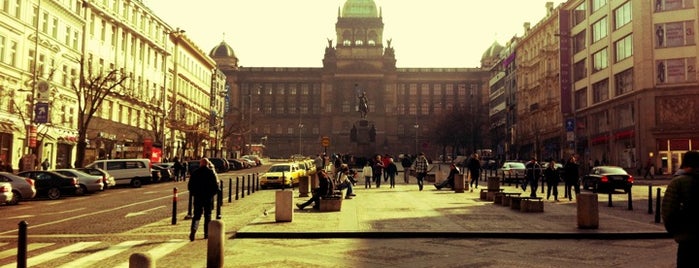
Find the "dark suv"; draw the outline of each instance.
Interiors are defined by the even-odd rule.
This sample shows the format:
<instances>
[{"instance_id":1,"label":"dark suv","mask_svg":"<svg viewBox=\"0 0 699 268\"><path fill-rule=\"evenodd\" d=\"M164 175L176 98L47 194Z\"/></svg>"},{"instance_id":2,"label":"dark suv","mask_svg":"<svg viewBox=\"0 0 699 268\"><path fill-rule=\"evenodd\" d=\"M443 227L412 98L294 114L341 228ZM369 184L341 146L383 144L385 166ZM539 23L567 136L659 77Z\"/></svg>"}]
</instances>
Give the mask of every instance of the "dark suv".
<instances>
[{"instance_id":1,"label":"dark suv","mask_svg":"<svg viewBox=\"0 0 699 268\"><path fill-rule=\"evenodd\" d=\"M214 166L217 173L223 173L228 171L229 169L229 164L227 160L222 158L208 158L209 160Z\"/></svg>"}]
</instances>

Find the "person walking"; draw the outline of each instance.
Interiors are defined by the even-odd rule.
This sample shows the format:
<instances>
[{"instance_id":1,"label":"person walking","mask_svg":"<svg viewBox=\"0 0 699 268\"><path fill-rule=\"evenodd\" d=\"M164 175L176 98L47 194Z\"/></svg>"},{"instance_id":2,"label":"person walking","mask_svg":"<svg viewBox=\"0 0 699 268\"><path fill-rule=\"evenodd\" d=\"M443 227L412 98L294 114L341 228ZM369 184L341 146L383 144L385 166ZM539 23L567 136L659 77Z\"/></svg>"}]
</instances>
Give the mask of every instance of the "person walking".
<instances>
[{"instance_id":1,"label":"person walking","mask_svg":"<svg viewBox=\"0 0 699 268\"><path fill-rule=\"evenodd\" d=\"M371 188L372 184L372 177L373 173L371 165L371 161L367 161L365 165L362 170L362 175L365 179L365 188Z\"/></svg>"},{"instance_id":2,"label":"person walking","mask_svg":"<svg viewBox=\"0 0 699 268\"><path fill-rule=\"evenodd\" d=\"M699 152L695 151L688 151L683 157L682 164L683 174L673 178L667 187L662 203L662 218L666 229L678 244L676 263L678 268L693 267L699 267L699 255L695 254L699 251L699 220L697 216L699 213Z\"/></svg>"},{"instance_id":3,"label":"person walking","mask_svg":"<svg viewBox=\"0 0 699 268\"><path fill-rule=\"evenodd\" d=\"M556 164L554 160L551 160L548 165L548 166L544 171L544 175L547 185L547 193L546 198L548 201L552 193L555 201L559 201L557 195L558 197L558 192L557 187L560 180L560 175L559 170L556 169L555 164Z\"/></svg>"},{"instance_id":4,"label":"person walking","mask_svg":"<svg viewBox=\"0 0 699 268\"><path fill-rule=\"evenodd\" d=\"M45 158L43 162L42 161L41 166L44 171L48 170L50 166L50 162L49 162L48 158Z\"/></svg>"},{"instance_id":5,"label":"person walking","mask_svg":"<svg viewBox=\"0 0 699 268\"><path fill-rule=\"evenodd\" d=\"M174 157L173 160L174 164L173 165L173 170L175 178L174 182L178 182L181 180L182 174L183 165L182 164L179 160L178 157Z\"/></svg>"},{"instance_id":6,"label":"person walking","mask_svg":"<svg viewBox=\"0 0 699 268\"><path fill-rule=\"evenodd\" d=\"M374 180L376 184L376 188L380 188L381 182L381 178L383 171L385 167L383 164L381 155L376 155L374 161L372 168L373 175L372 179Z\"/></svg>"},{"instance_id":7,"label":"person walking","mask_svg":"<svg viewBox=\"0 0 699 268\"><path fill-rule=\"evenodd\" d=\"M219 191L218 179L216 174L213 169L213 165L207 158L203 158L200 160L199 167L191 175L188 185L188 189L193 198L193 212L194 214L192 219L189 237L190 241L194 241L200 220L203 213L204 219L204 238L208 239L208 225L211 219L211 215L213 207L214 197Z\"/></svg>"},{"instance_id":8,"label":"person walking","mask_svg":"<svg viewBox=\"0 0 699 268\"><path fill-rule=\"evenodd\" d=\"M390 188L395 188L395 179L397 172L398 172L397 167L393 160L393 158L389 157L388 164L385 169L387 177L389 178Z\"/></svg>"},{"instance_id":9,"label":"person walking","mask_svg":"<svg viewBox=\"0 0 699 268\"><path fill-rule=\"evenodd\" d=\"M529 183L531 192L529 197L537 197L536 193L538 188L538 181L541 177L542 171L541 167L537 161L537 157L532 157L530 161L525 165L525 180Z\"/></svg>"},{"instance_id":10,"label":"person walking","mask_svg":"<svg viewBox=\"0 0 699 268\"><path fill-rule=\"evenodd\" d=\"M429 164L423 152L420 152L414 163L414 170L416 171L417 183L419 188L419 192L423 190L424 179L426 176L429 168Z\"/></svg>"},{"instance_id":11,"label":"person walking","mask_svg":"<svg viewBox=\"0 0 699 268\"><path fill-rule=\"evenodd\" d=\"M478 187L478 183L480 175L480 171L481 167L479 155L475 152L469 160L468 165L469 172L471 177L470 186L472 190L475 182L475 186L476 190Z\"/></svg>"},{"instance_id":12,"label":"person walking","mask_svg":"<svg viewBox=\"0 0 699 268\"><path fill-rule=\"evenodd\" d=\"M565 164L563 168L564 170L564 181L565 185L564 198L567 197L569 198L569 201L572 201L572 197L571 186L576 194L576 195L580 193L579 181L579 169L580 165L578 164L577 159L575 155L571 155L569 159Z\"/></svg>"},{"instance_id":13,"label":"person walking","mask_svg":"<svg viewBox=\"0 0 699 268\"><path fill-rule=\"evenodd\" d=\"M651 158L648 158L648 159L645 165L645 170L644 179L646 179L649 175L651 179L654 179L653 172L652 168L653 170L654 165Z\"/></svg>"},{"instance_id":14,"label":"person walking","mask_svg":"<svg viewBox=\"0 0 699 268\"><path fill-rule=\"evenodd\" d=\"M409 184L410 169L412 165L412 163L410 155L407 154L403 156L401 160L401 165L403 168L404 183Z\"/></svg>"}]
</instances>

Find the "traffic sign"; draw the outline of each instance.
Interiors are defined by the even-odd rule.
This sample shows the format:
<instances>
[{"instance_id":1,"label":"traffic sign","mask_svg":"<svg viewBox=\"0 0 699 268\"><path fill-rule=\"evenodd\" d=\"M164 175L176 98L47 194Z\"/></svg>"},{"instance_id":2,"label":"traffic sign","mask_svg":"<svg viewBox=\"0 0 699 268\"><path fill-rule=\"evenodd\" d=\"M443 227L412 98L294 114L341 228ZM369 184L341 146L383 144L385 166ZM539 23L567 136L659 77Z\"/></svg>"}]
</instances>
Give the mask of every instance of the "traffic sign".
<instances>
[{"instance_id":1,"label":"traffic sign","mask_svg":"<svg viewBox=\"0 0 699 268\"><path fill-rule=\"evenodd\" d=\"M321 145L324 147L328 147L330 144L330 138L326 136L324 136L323 138L322 136Z\"/></svg>"}]
</instances>

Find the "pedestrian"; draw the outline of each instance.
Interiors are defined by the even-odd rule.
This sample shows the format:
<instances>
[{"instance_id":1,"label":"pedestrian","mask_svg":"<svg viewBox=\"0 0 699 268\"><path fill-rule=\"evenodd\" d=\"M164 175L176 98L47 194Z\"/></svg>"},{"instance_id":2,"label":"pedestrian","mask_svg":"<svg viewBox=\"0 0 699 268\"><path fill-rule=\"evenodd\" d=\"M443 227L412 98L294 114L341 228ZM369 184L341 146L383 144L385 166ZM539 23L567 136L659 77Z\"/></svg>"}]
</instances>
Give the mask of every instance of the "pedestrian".
<instances>
[{"instance_id":1,"label":"pedestrian","mask_svg":"<svg viewBox=\"0 0 699 268\"><path fill-rule=\"evenodd\" d=\"M357 195L353 193L353 185L349 177L349 168L347 164L342 164L340 171L337 175L336 179L334 183L336 189L340 190L347 189L347 191L345 195L345 199L352 199L352 198Z\"/></svg>"},{"instance_id":2,"label":"pedestrian","mask_svg":"<svg viewBox=\"0 0 699 268\"><path fill-rule=\"evenodd\" d=\"M568 197L571 202L572 198L571 186L576 194L576 195L580 193L579 180L579 165L575 156L576 155L571 155L569 159L565 164L563 168L564 170L564 181L565 185L564 198Z\"/></svg>"},{"instance_id":3,"label":"pedestrian","mask_svg":"<svg viewBox=\"0 0 699 268\"><path fill-rule=\"evenodd\" d=\"M371 188L372 184L372 177L373 173L371 165L371 161L366 161L365 165L362 170L362 175L365 179L365 188Z\"/></svg>"},{"instance_id":4,"label":"pedestrian","mask_svg":"<svg viewBox=\"0 0 699 268\"><path fill-rule=\"evenodd\" d=\"M699 152L695 151L689 151L683 156L682 163L682 167L684 174L674 177L667 187L663 200L661 212L665 228L678 244L677 256L676 263L678 268L693 267L699 267L699 255L695 254L699 251L699 220L697 216L699 212L699 178Z\"/></svg>"},{"instance_id":5,"label":"pedestrian","mask_svg":"<svg viewBox=\"0 0 699 268\"><path fill-rule=\"evenodd\" d=\"M416 174L419 191L423 190L424 179L426 176L429 168L429 164L423 152L420 152L414 163L414 167Z\"/></svg>"},{"instance_id":6,"label":"pedestrian","mask_svg":"<svg viewBox=\"0 0 699 268\"><path fill-rule=\"evenodd\" d=\"M180 180L182 176L182 172L183 166L181 162L179 161L178 157L174 157L173 160L174 164L173 165L173 170L175 177L175 182L181 181Z\"/></svg>"},{"instance_id":7,"label":"pedestrian","mask_svg":"<svg viewBox=\"0 0 699 268\"><path fill-rule=\"evenodd\" d=\"M382 158L382 161L381 159L384 168L383 171L383 176L384 182L388 182L389 179L387 167L388 167L391 157L389 154L385 154Z\"/></svg>"},{"instance_id":8,"label":"pedestrian","mask_svg":"<svg viewBox=\"0 0 699 268\"><path fill-rule=\"evenodd\" d=\"M376 155L374 161L374 163L372 167L373 174L372 178L375 182L376 184L376 188L380 188L381 183L381 179L383 172L384 167L381 155Z\"/></svg>"},{"instance_id":9,"label":"pedestrian","mask_svg":"<svg viewBox=\"0 0 699 268\"><path fill-rule=\"evenodd\" d=\"M50 162L49 162L48 158L45 158L43 162L41 164L42 169L44 170L48 170L50 166Z\"/></svg>"},{"instance_id":10,"label":"pedestrian","mask_svg":"<svg viewBox=\"0 0 699 268\"><path fill-rule=\"evenodd\" d=\"M531 157L531 159L525 166L525 178L526 182L530 185L530 191L531 189L530 197L536 197L536 193L538 188L538 181L542 174L542 170L540 165L537 161L537 157Z\"/></svg>"},{"instance_id":11,"label":"pedestrian","mask_svg":"<svg viewBox=\"0 0 699 268\"><path fill-rule=\"evenodd\" d=\"M440 183L435 183L434 185L437 190L441 190L441 188L448 187L452 189L454 189L454 180L456 175L461 173L457 166L453 163L451 164L450 165L450 171L447 178L443 181Z\"/></svg>"},{"instance_id":12,"label":"pedestrian","mask_svg":"<svg viewBox=\"0 0 699 268\"><path fill-rule=\"evenodd\" d=\"M395 188L395 178L398 172L397 167L393 160L393 158L389 157L388 160L389 158L388 164L385 169L386 171L386 175L388 176L390 185L390 188Z\"/></svg>"},{"instance_id":13,"label":"pedestrian","mask_svg":"<svg viewBox=\"0 0 699 268\"><path fill-rule=\"evenodd\" d=\"M560 174L559 170L557 170L555 166L556 164L554 160L551 160L548 165L548 166L544 171L544 176L546 180L547 186L547 196L546 198L548 201L552 193L555 201L559 201L557 195L558 197L558 192L557 187L560 180Z\"/></svg>"},{"instance_id":14,"label":"pedestrian","mask_svg":"<svg viewBox=\"0 0 699 268\"><path fill-rule=\"evenodd\" d=\"M199 168L192 172L188 185L189 194L193 197L193 204L192 206L194 215L192 219L189 237L190 241L194 241L196 232L198 228L199 222L203 213L204 219L204 238L208 239L208 225L211 219L211 215L213 207L214 197L219 191L219 185L217 176L213 169L213 164L206 158L202 158L199 163Z\"/></svg>"},{"instance_id":15,"label":"pedestrian","mask_svg":"<svg viewBox=\"0 0 699 268\"><path fill-rule=\"evenodd\" d=\"M326 172L322 167L318 166L316 169L319 182L319 187L313 190L311 199L310 199L303 203L297 203L296 205L298 209L303 210L304 208L314 202L313 209L320 209L320 198L322 197L333 196L334 186L333 181L330 179Z\"/></svg>"},{"instance_id":16,"label":"pedestrian","mask_svg":"<svg viewBox=\"0 0 699 268\"><path fill-rule=\"evenodd\" d=\"M404 183L409 184L410 169L412 165L412 163L411 158L409 154L404 154L401 160L401 165L403 168Z\"/></svg>"},{"instance_id":17,"label":"pedestrian","mask_svg":"<svg viewBox=\"0 0 699 268\"><path fill-rule=\"evenodd\" d=\"M655 179L654 178L652 170L654 166L654 165L651 158L648 158L645 166L645 170L644 179L646 179L649 175L651 179Z\"/></svg>"},{"instance_id":18,"label":"pedestrian","mask_svg":"<svg viewBox=\"0 0 699 268\"><path fill-rule=\"evenodd\" d=\"M471 178L470 185L471 189L473 189L475 182L475 187L477 190L478 186L478 182L480 175L480 171L481 167L479 155L477 153L473 153L468 163L468 167Z\"/></svg>"}]
</instances>

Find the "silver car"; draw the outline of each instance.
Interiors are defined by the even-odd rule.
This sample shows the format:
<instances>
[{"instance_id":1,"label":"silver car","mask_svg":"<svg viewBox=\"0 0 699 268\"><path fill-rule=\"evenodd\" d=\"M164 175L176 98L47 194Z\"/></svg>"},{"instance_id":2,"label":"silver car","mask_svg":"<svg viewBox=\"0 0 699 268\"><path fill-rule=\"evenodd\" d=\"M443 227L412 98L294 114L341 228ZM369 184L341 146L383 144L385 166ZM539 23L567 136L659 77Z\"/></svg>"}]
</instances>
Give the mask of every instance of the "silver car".
<instances>
[{"instance_id":1,"label":"silver car","mask_svg":"<svg viewBox=\"0 0 699 268\"><path fill-rule=\"evenodd\" d=\"M19 203L23 199L34 199L37 193L34 180L29 178L19 176L11 173L5 172L0 172L0 183L5 182L10 183L12 186L13 197L8 204L15 205Z\"/></svg>"},{"instance_id":2,"label":"silver car","mask_svg":"<svg viewBox=\"0 0 699 268\"><path fill-rule=\"evenodd\" d=\"M82 189L84 193L91 193L104 190L103 177L101 176L93 175L89 174L73 169L58 169L53 171L66 176L77 178L79 185Z\"/></svg>"},{"instance_id":3,"label":"silver car","mask_svg":"<svg viewBox=\"0 0 699 268\"><path fill-rule=\"evenodd\" d=\"M105 189L116 186L116 182L113 176L106 171L102 169L98 168L77 168L74 170L77 170L91 175L100 176L103 178L104 189Z\"/></svg>"},{"instance_id":4,"label":"silver car","mask_svg":"<svg viewBox=\"0 0 699 268\"><path fill-rule=\"evenodd\" d=\"M3 204L9 203L13 198L13 196L12 187L10 183L0 183L0 205Z\"/></svg>"}]
</instances>

